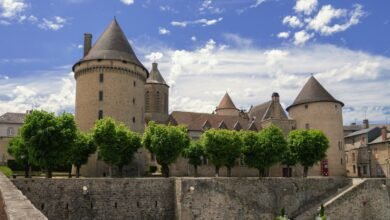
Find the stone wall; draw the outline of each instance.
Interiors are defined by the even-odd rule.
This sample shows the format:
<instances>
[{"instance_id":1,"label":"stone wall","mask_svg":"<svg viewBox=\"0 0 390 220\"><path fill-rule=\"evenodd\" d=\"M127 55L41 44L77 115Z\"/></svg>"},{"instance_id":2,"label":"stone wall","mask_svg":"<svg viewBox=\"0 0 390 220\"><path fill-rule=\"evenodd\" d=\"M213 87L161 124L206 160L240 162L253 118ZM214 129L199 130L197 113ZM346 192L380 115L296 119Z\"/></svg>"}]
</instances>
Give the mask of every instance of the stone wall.
<instances>
[{"instance_id":1,"label":"stone wall","mask_svg":"<svg viewBox=\"0 0 390 220\"><path fill-rule=\"evenodd\" d=\"M326 214L332 219L347 219L345 220L354 219L360 219L364 220L368 219L385 220L390 219L390 179L367 179L367 180L355 188L345 194L327 206L325 209Z\"/></svg>"},{"instance_id":2,"label":"stone wall","mask_svg":"<svg viewBox=\"0 0 390 220\"><path fill-rule=\"evenodd\" d=\"M60 220L65 219L178 219L186 220L191 219L273 219L275 214L279 213L281 208L285 208L289 214L299 213L327 197L336 193L338 189L350 184L350 180L341 178L267 178L261 179L255 178L143 178L141 179L14 179L14 183L31 201L40 210L50 219ZM82 186L88 187L88 193L84 195Z\"/></svg>"},{"instance_id":3,"label":"stone wall","mask_svg":"<svg viewBox=\"0 0 390 220\"><path fill-rule=\"evenodd\" d=\"M84 219L174 219L174 209L175 205L174 200L174 179L158 179L145 178L141 179L19 179L13 180L14 184L30 199L32 203L46 215L50 219L60 220L65 219L73 220ZM84 193L83 186L86 186L88 193Z\"/></svg>"}]
</instances>

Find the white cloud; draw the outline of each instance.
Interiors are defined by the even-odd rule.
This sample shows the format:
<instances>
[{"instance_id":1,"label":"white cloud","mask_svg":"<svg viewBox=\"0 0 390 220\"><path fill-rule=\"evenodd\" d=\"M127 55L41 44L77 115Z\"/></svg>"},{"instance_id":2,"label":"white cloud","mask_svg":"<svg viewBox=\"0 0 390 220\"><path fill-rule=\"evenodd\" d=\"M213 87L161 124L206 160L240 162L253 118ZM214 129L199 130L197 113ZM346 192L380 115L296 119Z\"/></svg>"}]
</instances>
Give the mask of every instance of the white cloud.
<instances>
[{"instance_id":1,"label":"white cloud","mask_svg":"<svg viewBox=\"0 0 390 220\"><path fill-rule=\"evenodd\" d=\"M9 18L11 19L16 17L26 10L28 6L27 3L26 4L24 0L0 0L0 16L4 18Z\"/></svg>"},{"instance_id":2,"label":"white cloud","mask_svg":"<svg viewBox=\"0 0 390 220\"><path fill-rule=\"evenodd\" d=\"M200 12L203 13L209 12L213 14L219 14L223 12L225 10L217 7L214 7L213 5L213 1L211 0L203 0L203 1L200 8L199 9Z\"/></svg>"},{"instance_id":3,"label":"white cloud","mask_svg":"<svg viewBox=\"0 0 390 220\"><path fill-rule=\"evenodd\" d=\"M169 35L171 33L170 30L167 29L162 27L159 27L159 34L162 35Z\"/></svg>"},{"instance_id":4,"label":"white cloud","mask_svg":"<svg viewBox=\"0 0 390 220\"><path fill-rule=\"evenodd\" d=\"M145 55L145 58L150 62L154 62L162 59L165 56L160 52L152 52L149 54Z\"/></svg>"},{"instance_id":5,"label":"white cloud","mask_svg":"<svg viewBox=\"0 0 390 220\"><path fill-rule=\"evenodd\" d=\"M294 44L297 45L302 45L304 44L314 36L314 34L310 34L304 30L303 30L296 32L294 35Z\"/></svg>"},{"instance_id":6,"label":"white cloud","mask_svg":"<svg viewBox=\"0 0 390 220\"><path fill-rule=\"evenodd\" d=\"M287 38L290 36L290 32L282 32L278 33L277 37L280 38L286 39Z\"/></svg>"},{"instance_id":7,"label":"white cloud","mask_svg":"<svg viewBox=\"0 0 390 220\"><path fill-rule=\"evenodd\" d=\"M294 16L287 16L283 19L282 23L288 25L293 28L295 28L302 27L303 25L303 24L298 17Z\"/></svg>"},{"instance_id":8,"label":"white cloud","mask_svg":"<svg viewBox=\"0 0 390 220\"><path fill-rule=\"evenodd\" d=\"M359 23L361 17L365 14L362 9L362 5L355 5L353 9L349 12L345 9L336 9L329 5L324 5L315 17L311 19L308 25L308 28L316 31L323 35L331 35L335 33L347 30L350 27ZM346 20L344 23L336 24L332 24L332 21L339 18L343 18Z\"/></svg>"},{"instance_id":9,"label":"white cloud","mask_svg":"<svg viewBox=\"0 0 390 220\"><path fill-rule=\"evenodd\" d=\"M124 4L129 5L134 4L134 0L119 0Z\"/></svg>"},{"instance_id":10,"label":"white cloud","mask_svg":"<svg viewBox=\"0 0 390 220\"><path fill-rule=\"evenodd\" d=\"M303 12L304 14L309 15L314 11L316 10L318 4L318 0L296 0L296 5L295 3L294 10L298 13Z\"/></svg>"},{"instance_id":11,"label":"white cloud","mask_svg":"<svg viewBox=\"0 0 390 220\"><path fill-rule=\"evenodd\" d=\"M197 37L196 36L192 36L191 39L191 41L197 41Z\"/></svg>"},{"instance_id":12,"label":"white cloud","mask_svg":"<svg viewBox=\"0 0 390 220\"><path fill-rule=\"evenodd\" d=\"M203 27L208 26L214 25L223 20L223 17L219 17L221 18L211 19L209 20L204 18L192 21L172 21L171 24L172 26L183 27L187 27L188 25L192 25L201 24Z\"/></svg>"},{"instance_id":13,"label":"white cloud","mask_svg":"<svg viewBox=\"0 0 390 220\"><path fill-rule=\"evenodd\" d=\"M247 48L253 45L253 40L248 38L241 37L240 35L232 33L226 33L223 35L226 40L230 43L231 43L236 46L240 48Z\"/></svg>"},{"instance_id":14,"label":"white cloud","mask_svg":"<svg viewBox=\"0 0 390 220\"><path fill-rule=\"evenodd\" d=\"M66 19L59 16L56 16L51 20L44 18L42 20L38 25L39 28L46 30L52 30L56 31L62 29L66 23L67 22Z\"/></svg>"},{"instance_id":15,"label":"white cloud","mask_svg":"<svg viewBox=\"0 0 390 220\"><path fill-rule=\"evenodd\" d=\"M251 8L255 8L262 4L263 3L267 1L268 0L256 0L256 2L252 5L248 6Z\"/></svg>"},{"instance_id":16,"label":"white cloud","mask_svg":"<svg viewBox=\"0 0 390 220\"><path fill-rule=\"evenodd\" d=\"M174 8L168 5L163 5L159 7L160 10L164 12L166 12L179 13L179 11L178 11Z\"/></svg>"}]
</instances>

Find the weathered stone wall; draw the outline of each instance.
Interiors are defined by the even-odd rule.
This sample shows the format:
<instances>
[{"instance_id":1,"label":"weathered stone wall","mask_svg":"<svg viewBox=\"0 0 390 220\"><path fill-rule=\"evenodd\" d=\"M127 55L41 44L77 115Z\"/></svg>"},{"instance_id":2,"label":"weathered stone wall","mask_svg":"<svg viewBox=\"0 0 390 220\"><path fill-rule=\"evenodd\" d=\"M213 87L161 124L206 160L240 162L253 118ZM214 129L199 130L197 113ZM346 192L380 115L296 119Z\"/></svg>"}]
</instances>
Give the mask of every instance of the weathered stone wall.
<instances>
[{"instance_id":1,"label":"weathered stone wall","mask_svg":"<svg viewBox=\"0 0 390 220\"><path fill-rule=\"evenodd\" d=\"M174 179L147 179L142 179L19 179L13 180L14 184L30 199L32 203L46 215L50 219L60 220L65 219L73 220L84 219L174 219L174 209L175 205L174 200ZM88 193L84 196L83 189L85 185L88 189Z\"/></svg>"},{"instance_id":2,"label":"weathered stone wall","mask_svg":"<svg viewBox=\"0 0 390 220\"><path fill-rule=\"evenodd\" d=\"M390 179L367 179L366 181L350 191L345 194L327 206L325 209L326 214L332 219L338 219L353 220L358 219L365 220L367 219L386 220L390 219Z\"/></svg>"}]
</instances>

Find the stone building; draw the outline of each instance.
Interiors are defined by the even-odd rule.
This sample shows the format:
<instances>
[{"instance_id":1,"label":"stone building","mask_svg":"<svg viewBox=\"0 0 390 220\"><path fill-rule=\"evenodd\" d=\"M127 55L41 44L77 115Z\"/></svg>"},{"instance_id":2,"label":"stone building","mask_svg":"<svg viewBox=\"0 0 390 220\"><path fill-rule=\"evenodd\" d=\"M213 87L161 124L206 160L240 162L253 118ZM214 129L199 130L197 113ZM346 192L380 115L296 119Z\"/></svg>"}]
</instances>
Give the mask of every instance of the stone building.
<instances>
[{"instance_id":1,"label":"stone building","mask_svg":"<svg viewBox=\"0 0 390 220\"><path fill-rule=\"evenodd\" d=\"M16 136L19 132L20 127L23 125L26 114L22 113L12 113L8 112L0 116L0 165L5 165L9 162L8 161L14 159L7 153L8 147L9 140Z\"/></svg>"},{"instance_id":2,"label":"stone building","mask_svg":"<svg viewBox=\"0 0 390 220\"><path fill-rule=\"evenodd\" d=\"M343 162L344 151L339 147L343 145L342 103L331 96L315 78L311 77L304 86L292 105L287 108L288 116L279 102L279 93L273 93L270 101L257 105L246 111L237 109L230 96L226 93L213 113L180 112L176 110L169 115L169 87L158 69L158 65L154 62L150 73L138 59L122 30L115 19L92 47L92 34L85 34L84 57L73 66L76 82L76 98L75 117L78 125L82 131L90 131L96 120L108 116L126 124L131 130L142 133L147 122L151 120L161 123L169 123L179 125L187 125L191 138L198 139L204 130L211 128L258 131L272 124L279 126L285 134L294 129L307 129L311 128L323 130L330 141L330 147L327 153L327 159L320 164L328 170L324 174L318 165L308 173L314 175L330 174L336 176L345 175L345 167ZM137 153L135 163L128 168L127 175L134 175L134 170L139 176L147 169L150 163L156 163L150 154L142 150ZM107 167L95 154L89 160L87 165L82 168L82 174L88 176L101 176L109 171ZM191 175L190 168L184 159L180 159L177 163L172 165L171 170L172 175ZM232 170L232 174L238 176L246 176L257 175L257 172L238 164L238 167ZM280 165L270 168L270 176L282 176L286 169ZM214 174L210 170L211 165L205 161L206 166L199 167L199 173L206 176ZM300 175L301 171L299 167L293 170L293 175Z\"/></svg>"},{"instance_id":3,"label":"stone building","mask_svg":"<svg viewBox=\"0 0 390 220\"><path fill-rule=\"evenodd\" d=\"M381 127L381 132L379 136L368 144L369 153L370 151L372 160L370 160L370 171L372 175L372 177L390 177L390 134L386 126Z\"/></svg>"}]
</instances>

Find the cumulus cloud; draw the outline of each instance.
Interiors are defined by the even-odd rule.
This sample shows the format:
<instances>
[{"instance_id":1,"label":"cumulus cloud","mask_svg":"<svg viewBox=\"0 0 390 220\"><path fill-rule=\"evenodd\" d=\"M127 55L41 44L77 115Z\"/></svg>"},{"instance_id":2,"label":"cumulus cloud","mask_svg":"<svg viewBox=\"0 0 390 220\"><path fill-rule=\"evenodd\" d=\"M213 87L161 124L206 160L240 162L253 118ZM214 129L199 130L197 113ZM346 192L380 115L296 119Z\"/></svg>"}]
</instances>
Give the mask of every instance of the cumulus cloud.
<instances>
[{"instance_id":1,"label":"cumulus cloud","mask_svg":"<svg viewBox=\"0 0 390 220\"><path fill-rule=\"evenodd\" d=\"M290 32L282 32L278 33L277 37L280 38L286 39L289 38L290 34Z\"/></svg>"},{"instance_id":2,"label":"cumulus cloud","mask_svg":"<svg viewBox=\"0 0 390 220\"><path fill-rule=\"evenodd\" d=\"M145 58L150 62L155 62L162 59L164 55L162 54L164 53L158 52L152 52L149 54L145 55Z\"/></svg>"},{"instance_id":3,"label":"cumulus cloud","mask_svg":"<svg viewBox=\"0 0 390 220\"><path fill-rule=\"evenodd\" d=\"M191 39L191 41L197 41L197 37L196 36L192 36Z\"/></svg>"},{"instance_id":4,"label":"cumulus cloud","mask_svg":"<svg viewBox=\"0 0 390 220\"><path fill-rule=\"evenodd\" d=\"M4 18L9 18L11 19L16 17L26 10L28 6L26 2L23 0L0 0L0 16Z\"/></svg>"},{"instance_id":5,"label":"cumulus cloud","mask_svg":"<svg viewBox=\"0 0 390 220\"><path fill-rule=\"evenodd\" d=\"M303 25L303 24L298 17L294 16L287 16L283 19L282 23L288 25L293 28L295 28L302 27Z\"/></svg>"},{"instance_id":6,"label":"cumulus cloud","mask_svg":"<svg viewBox=\"0 0 390 220\"><path fill-rule=\"evenodd\" d=\"M62 29L65 25L67 21L66 19L59 16L55 16L54 18L49 20L50 19L43 18L41 22L38 25L39 28L46 30L52 30L56 31Z\"/></svg>"},{"instance_id":7,"label":"cumulus cloud","mask_svg":"<svg viewBox=\"0 0 390 220\"><path fill-rule=\"evenodd\" d=\"M204 27L214 25L223 20L223 17L219 17L221 18L211 19L209 20L204 18L192 21L172 21L171 24L172 26L181 27L187 27L189 25L194 25L199 24Z\"/></svg>"},{"instance_id":8,"label":"cumulus cloud","mask_svg":"<svg viewBox=\"0 0 390 220\"><path fill-rule=\"evenodd\" d=\"M303 30L296 32L294 35L294 44L297 45L302 45L304 44L314 36L314 34L310 34L304 30Z\"/></svg>"},{"instance_id":9,"label":"cumulus cloud","mask_svg":"<svg viewBox=\"0 0 390 220\"><path fill-rule=\"evenodd\" d=\"M127 5L131 5L134 4L134 0L120 0L123 4Z\"/></svg>"},{"instance_id":10,"label":"cumulus cloud","mask_svg":"<svg viewBox=\"0 0 390 220\"><path fill-rule=\"evenodd\" d=\"M296 0L296 5L295 3L294 9L297 13L301 13L302 12L307 15L309 15L314 11L316 10L318 4L318 0Z\"/></svg>"},{"instance_id":11,"label":"cumulus cloud","mask_svg":"<svg viewBox=\"0 0 390 220\"><path fill-rule=\"evenodd\" d=\"M213 6L213 1L211 0L203 0L203 1L200 8L199 9L200 12L203 13L209 12L210 13L219 14L223 12L224 10L220 8Z\"/></svg>"},{"instance_id":12,"label":"cumulus cloud","mask_svg":"<svg viewBox=\"0 0 390 220\"><path fill-rule=\"evenodd\" d=\"M253 40L248 38L241 37L240 35L233 33L225 33L223 36L227 41L235 46L239 47L240 48L245 48L249 47L253 44Z\"/></svg>"},{"instance_id":13,"label":"cumulus cloud","mask_svg":"<svg viewBox=\"0 0 390 220\"><path fill-rule=\"evenodd\" d=\"M159 27L159 34L162 35L169 35L171 33L170 30L167 29L162 27Z\"/></svg>"}]
</instances>

